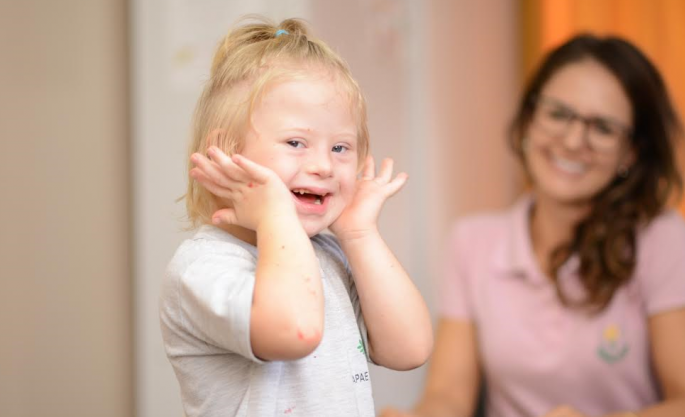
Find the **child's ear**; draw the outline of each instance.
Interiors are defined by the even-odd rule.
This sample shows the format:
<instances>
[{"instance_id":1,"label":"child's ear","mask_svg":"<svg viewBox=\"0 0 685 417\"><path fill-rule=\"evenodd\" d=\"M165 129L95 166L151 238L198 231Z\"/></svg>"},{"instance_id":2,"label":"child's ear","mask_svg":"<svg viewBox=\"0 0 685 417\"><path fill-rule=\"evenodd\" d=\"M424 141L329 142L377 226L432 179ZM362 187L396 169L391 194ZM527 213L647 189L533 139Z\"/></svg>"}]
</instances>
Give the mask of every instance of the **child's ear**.
<instances>
[{"instance_id":1,"label":"child's ear","mask_svg":"<svg viewBox=\"0 0 685 417\"><path fill-rule=\"evenodd\" d=\"M216 146L220 148L223 148L222 140L226 133L226 129L215 129L210 132L207 137L206 140L207 149L212 146Z\"/></svg>"}]
</instances>

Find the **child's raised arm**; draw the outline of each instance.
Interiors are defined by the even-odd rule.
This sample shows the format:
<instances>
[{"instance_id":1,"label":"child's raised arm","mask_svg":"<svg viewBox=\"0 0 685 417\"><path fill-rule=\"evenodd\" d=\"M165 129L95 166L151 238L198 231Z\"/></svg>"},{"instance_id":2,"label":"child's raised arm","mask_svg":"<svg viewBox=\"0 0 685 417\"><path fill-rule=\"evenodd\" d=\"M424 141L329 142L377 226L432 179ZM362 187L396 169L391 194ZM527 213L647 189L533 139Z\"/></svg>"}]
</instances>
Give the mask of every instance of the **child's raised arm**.
<instances>
[{"instance_id":1,"label":"child's raised arm","mask_svg":"<svg viewBox=\"0 0 685 417\"><path fill-rule=\"evenodd\" d=\"M219 227L232 228L230 232L240 238L241 234L235 226L245 228L248 235L255 230L258 253L250 322L250 339L254 355L265 360L291 360L306 356L318 346L323 333L323 294L319 266L311 242L300 223L289 191L281 180L274 172L239 155L229 157L216 147L211 147L208 152L209 158L194 153L190 160L196 165L191 171L191 176L216 196L224 201L225 208L218 211L212 217L213 223Z\"/></svg>"},{"instance_id":2,"label":"child's raised arm","mask_svg":"<svg viewBox=\"0 0 685 417\"><path fill-rule=\"evenodd\" d=\"M369 355L375 363L396 370L408 370L422 365L428 358L432 349L433 339L430 315L422 297L405 270L393 254L379 233L377 226L377 218L385 201L401 189L408 177L403 172L392 179L393 162L390 158L383 161L379 174L376 177L373 158L369 156L367 160L353 200L330 228L337 236L350 264L359 296L365 323L368 331Z\"/></svg>"}]
</instances>

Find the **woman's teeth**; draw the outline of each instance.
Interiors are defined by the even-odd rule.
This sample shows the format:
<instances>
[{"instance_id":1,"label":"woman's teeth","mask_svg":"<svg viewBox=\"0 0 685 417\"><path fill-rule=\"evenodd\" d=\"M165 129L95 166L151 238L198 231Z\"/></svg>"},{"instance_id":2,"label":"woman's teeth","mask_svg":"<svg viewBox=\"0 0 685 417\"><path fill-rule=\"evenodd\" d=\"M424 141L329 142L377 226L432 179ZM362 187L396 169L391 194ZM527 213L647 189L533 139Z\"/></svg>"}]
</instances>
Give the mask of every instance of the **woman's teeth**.
<instances>
[{"instance_id":1,"label":"woman's teeth","mask_svg":"<svg viewBox=\"0 0 685 417\"><path fill-rule=\"evenodd\" d=\"M552 160L555 165L562 170L571 174L582 174L587 169L586 164L578 162L568 160L563 158L557 157L553 157Z\"/></svg>"}]
</instances>

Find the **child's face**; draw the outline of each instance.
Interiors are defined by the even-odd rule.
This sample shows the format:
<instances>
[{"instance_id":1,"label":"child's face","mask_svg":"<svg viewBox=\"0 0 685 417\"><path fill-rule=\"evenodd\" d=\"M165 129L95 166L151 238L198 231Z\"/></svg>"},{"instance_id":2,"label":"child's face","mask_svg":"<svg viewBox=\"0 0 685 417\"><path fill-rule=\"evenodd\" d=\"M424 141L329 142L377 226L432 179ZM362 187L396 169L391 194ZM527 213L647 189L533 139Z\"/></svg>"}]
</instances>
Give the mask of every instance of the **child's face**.
<instances>
[{"instance_id":1,"label":"child's face","mask_svg":"<svg viewBox=\"0 0 685 417\"><path fill-rule=\"evenodd\" d=\"M351 200L355 191L358 158L357 149L357 124L347 97L328 74L315 70L309 78L280 82L270 87L252 113L252 124L246 136L241 154L254 161L274 171L291 191L300 220L308 236L316 235L332 224Z\"/></svg>"}]
</instances>

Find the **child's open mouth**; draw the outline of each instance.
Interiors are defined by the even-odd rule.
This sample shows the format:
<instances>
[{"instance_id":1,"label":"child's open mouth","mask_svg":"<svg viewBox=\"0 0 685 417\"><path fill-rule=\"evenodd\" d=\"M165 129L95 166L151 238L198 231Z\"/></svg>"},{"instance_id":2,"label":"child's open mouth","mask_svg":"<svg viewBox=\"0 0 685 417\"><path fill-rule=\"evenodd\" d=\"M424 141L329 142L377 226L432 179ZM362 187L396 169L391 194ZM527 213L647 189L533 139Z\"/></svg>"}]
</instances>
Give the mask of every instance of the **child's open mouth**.
<instances>
[{"instance_id":1,"label":"child's open mouth","mask_svg":"<svg viewBox=\"0 0 685 417\"><path fill-rule=\"evenodd\" d=\"M302 202L310 204L319 205L323 204L324 199L327 194L319 194L313 193L308 190L304 189L293 189L292 192L298 200L302 201Z\"/></svg>"}]
</instances>

